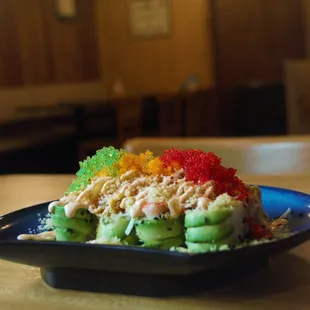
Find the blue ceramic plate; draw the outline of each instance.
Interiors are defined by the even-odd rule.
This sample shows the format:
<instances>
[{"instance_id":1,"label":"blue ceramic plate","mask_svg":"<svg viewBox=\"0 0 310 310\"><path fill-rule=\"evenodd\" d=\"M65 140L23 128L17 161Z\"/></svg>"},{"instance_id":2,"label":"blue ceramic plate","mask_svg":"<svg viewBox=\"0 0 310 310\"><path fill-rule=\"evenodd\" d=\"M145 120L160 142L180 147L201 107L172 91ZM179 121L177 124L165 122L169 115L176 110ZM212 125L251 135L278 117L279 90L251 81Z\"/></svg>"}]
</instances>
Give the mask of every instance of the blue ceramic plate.
<instances>
[{"instance_id":1,"label":"blue ceramic plate","mask_svg":"<svg viewBox=\"0 0 310 310\"><path fill-rule=\"evenodd\" d=\"M16 240L17 234L28 233L29 229L36 229L38 225L38 214L46 215L48 202L27 208L0 217L0 258L9 261L39 267L44 281L48 284L57 288L142 295L153 296L163 296L190 293L203 289L223 284L227 279L254 270L255 266L264 263L274 255L288 250L302 243L310 238L310 195L280 188L261 186L264 208L271 218L278 217L290 208L293 214L289 222L289 227L294 234L287 238L278 241L227 251L191 255L182 253L134 247L50 242L20 241Z\"/></svg>"}]
</instances>

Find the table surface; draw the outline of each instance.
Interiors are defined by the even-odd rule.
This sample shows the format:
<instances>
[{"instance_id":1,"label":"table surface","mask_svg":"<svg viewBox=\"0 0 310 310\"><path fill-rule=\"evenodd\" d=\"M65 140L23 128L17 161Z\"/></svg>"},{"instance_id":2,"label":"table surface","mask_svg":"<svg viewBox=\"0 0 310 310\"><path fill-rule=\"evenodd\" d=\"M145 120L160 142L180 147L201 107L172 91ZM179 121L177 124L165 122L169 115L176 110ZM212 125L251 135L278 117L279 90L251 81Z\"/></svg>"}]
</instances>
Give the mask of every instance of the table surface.
<instances>
[{"instance_id":1,"label":"table surface","mask_svg":"<svg viewBox=\"0 0 310 310\"><path fill-rule=\"evenodd\" d=\"M172 309L176 310L217 309L241 310L246 309L310 309L310 241L288 252L274 257L269 268L227 287L191 296L155 299L118 295L87 293L53 289L47 286L40 278L39 269L0 260L0 310L21 309L25 310L42 309L46 310L55 309L79 310L92 309L108 310L121 309L146 309L150 310L157 309L167 310ZM14 175L14 176L0 176L0 195L1 199L0 214L4 214L24 207L42 202L59 198L74 176L58 175ZM310 193L310 173L309 175L267 176L240 176L245 182L288 188Z\"/></svg>"}]
</instances>

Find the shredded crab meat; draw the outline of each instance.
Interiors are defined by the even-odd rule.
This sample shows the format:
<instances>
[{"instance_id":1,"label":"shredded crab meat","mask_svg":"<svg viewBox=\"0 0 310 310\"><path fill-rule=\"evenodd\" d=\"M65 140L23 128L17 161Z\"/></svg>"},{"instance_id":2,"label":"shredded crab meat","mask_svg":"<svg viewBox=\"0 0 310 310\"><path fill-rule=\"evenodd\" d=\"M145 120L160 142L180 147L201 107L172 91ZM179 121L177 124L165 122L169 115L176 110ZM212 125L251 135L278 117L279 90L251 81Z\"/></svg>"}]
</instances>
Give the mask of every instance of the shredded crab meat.
<instances>
[{"instance_id":1,"label":"shredded crab meat","mask_svg":"<svg viewBox=\"0 0 310 310\"><path fill-rule=\"evenodd\" d=\"M63 198L63 202L73 206L77 203L88 205L88 210L99 217L103 217L121 213L129 215L133 219L141 217L155 218L168 215L176 219L188 209L206 210L208 209L212 210L219 202L225 206L232 198L234 204L242 205L248 209L249 215L253 218L257 219L267 228L269 227L271 231L287 224L286 215L282 215L277 221L269 222L267 216L262 211L260 197L255 193L249 198L248 202L235 199L227 194L223 194L219 196L216 192L216 186L214 182L210 181L200 184L196 184L192 181L186 180L183 169L181 169L173 174L168 176L154 176L139 174L133 171L128 171L118 177L97 177L87 186L85 190L78 193L73 193Z\"/></svg>"},{"instance_id":2,"label":"shredded crab meat","mask_svg":"<svg viewBox=\"0 0 310 310\"><path fill-rule=\"evenodd\" d=\"M281 218L277 219L271 222L271 228L272 230L277 229L281 227L283 227L287 225L288 224L288 220L284 219L279 219Z\"/></svg>"},{"instance_id":3,"label":"shredded crab meat","mask_svg":"<svg viewBox=\"0 0 310 310\"><path fill-rule=\"evenodd\" d=\"M284 212L280 217L272 221L270 225L272 231L284 229L286 229L288 224L288 217L291 213L291 209L290 208Z\"/></svg>"},{"instance_id":4,"label":"shredded crab meat","mask_svg":"<svg viewBox=\"0 0 310 310\"><path fill-rule=\"evenodd\" d=\"M214 186L212 181L199 185L185 179L184 172L182 169L169 176L156 176L142 175L138 176L135 172L129 171L118 177L98 177L83 191L78 194L69 194L63 201L64 204L78 202L88 204L90 212L99 216L104 214L123 213L129 214L133 217L146 216L151 218L169 212L172 217L177 217L188 207L192 208L207 209L209 202L215 199Z\"/></svg>"}]
</instances>

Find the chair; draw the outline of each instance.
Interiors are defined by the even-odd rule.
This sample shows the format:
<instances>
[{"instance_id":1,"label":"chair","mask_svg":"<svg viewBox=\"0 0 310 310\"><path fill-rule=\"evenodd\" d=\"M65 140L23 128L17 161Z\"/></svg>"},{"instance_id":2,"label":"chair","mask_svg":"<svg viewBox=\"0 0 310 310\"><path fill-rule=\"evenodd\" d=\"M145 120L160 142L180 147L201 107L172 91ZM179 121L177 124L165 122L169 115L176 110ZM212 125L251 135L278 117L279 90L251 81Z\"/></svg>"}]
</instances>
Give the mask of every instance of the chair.
<instances>
[{"instance_id":1,"label":"chair","mask_svg":"<svg viewBox=\"0 0 310 310\"><path fill-rule=\"evenodd\" d=\"M157 96L157 101L159 105L159 132L160 136L165 137L174 137L183 135L185 130L183 104L182 98L174 94L169 95L165 95Z\"/></svg>"},{"instance_id":2,"label":"chair","mask_svg":"<svg viewBox=\"0 0 310 310\"><path fill-rule=\"evenodd\" d=\"M73 109L75 117L75 126L76 132L75 136L78 158L79 161L83 160L88 156L93 155L97 149L106 144L115 144L116 138L116 110L114 105L109 102L93 102L91 103L84 102L80 103L75 103L70 107Z\"/></svg>"},{"instance_id":3,"label":"chair","mask_svg":"<svg viewBox=\"0 0 310 310\"><path fill-rule=\"evenodd\" d=\"M105 146L109 146L120 147L125 140L141 135L141 126L140 122L141 118L141 104L139 98L116 98L102 103L99 105L88 106L84 105L76 110L79 111L77 118L78 146L78 156L79 160L83 160L88 156L94 155L95 151Z\"/></svg>"},{"instance_id":4,"label":"chair","mask_svg":"<svg viewBox=\"0 0 310 310\"><path fill-rule=\"evenodd\" d=\"M216 136L220 135L222 118L217 94L215 90L198 90L198 91L187 93L184 98L185 112L185 135L189 137L197 137Z\"/></svg>"},{"instance_id":5,"label":"chair","mask_svg":"<svg viewBox=\"0 0 310 310\"><path fill-rule=\"evenodd\" d=\"M141 98L141 135L144 136L151 137L149 136L155 137L160 135L160 128L159 119L160 109L158 101L156 97L154 96L145 96Z\"/></svg>"},{"instance_id":6,"label":"chair","mask_svg":"<svg viewBox=\"0 0 310 310\"><path fill-rule=\"evenodd\" d=\"M310 172L310 135L304 135L302 136L283 136L271 137L273 136L238 138L143 138L137 138L126 141L123 146L127 151L138 154L148 149L152 151L157 156L162 154L165 149L172 148L178 148L183 149L196 148L208 151L213 152L222 158L224 165L236 168L240 174L301 174Z\"/></svg>"},{"instance_id":7,"label":"chair","mask_svg":"<svg viewBox=\"0 0 310 310\"><path fill-rule=\"evenodd\" d=\"M128 139L135 138L133 137L141 136L141 113L142 109L141 98L137 97L138 98L126 98L115 101L115 104L117 108L117 145L121 145Z\"/></svg>"}]
</instances>

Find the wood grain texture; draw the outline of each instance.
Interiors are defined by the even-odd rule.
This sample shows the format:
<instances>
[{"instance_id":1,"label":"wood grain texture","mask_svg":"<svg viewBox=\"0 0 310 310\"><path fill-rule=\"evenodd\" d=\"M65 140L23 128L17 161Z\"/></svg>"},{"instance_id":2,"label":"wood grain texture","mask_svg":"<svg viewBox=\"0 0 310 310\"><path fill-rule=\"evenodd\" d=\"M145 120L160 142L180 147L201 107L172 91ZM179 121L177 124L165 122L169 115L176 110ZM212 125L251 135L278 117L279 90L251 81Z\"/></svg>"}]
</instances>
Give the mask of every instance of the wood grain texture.
<instances>
[{"instance_id":1,"label":"wood grain texture","mask_svg":"<svg viewBox=\"0 0 310 310\"><path fill-rule=\"evenodd\" d=\"M209 1L173 0L172 13L173 28L171 37L165 39L143 40L136 40L130 35L128 21L128 4L126 0L110 1L97 0L97 8L98 32L100 40L102 67L104 71L109 97L113 96L113 85L117 79L121 79L124 87L125 96L133 96L147 94L167 93L178 91L187 76L194 73L200 76L202 87L209 87L213 85L212 48L209 11Z\"/></svg>"},{"instance_id":2,"label":"wood grain texture","mask_svg":"<svg viewBox=\"0 0 310 310\"><path fill-rule=\"evenodd\" d=\"M0 0L0 86L19 86L23 84L22 71L23 71L22 64L22 59L19 51L21 48L20 44L16 24L18 19L14 15L14 9L10 1Z\"/></svg>"},{"instance_id":3,"label":"wood grain texture","mask_svg":"<svg viewBox=\"0 0 310 310\"><path fill-rule=\"evenodd\" d=\"M94 1L77 0L77 19L69 22L64 22L57 19L54 0L16 0L10 1L0 0L0 87L21 86L87 81L99 79L100 73L100 68L98 64L98 53L94 9Z\"/></svg>"},{"instance_id":4,"label":"wood grain texture","mask_svg":"<svg viewBox=\"0 0 310 310\"><path fill-rule=\"evenodd\" d=\"M291 60L286 62L285 67L286 108L287 122L288 132L292 134L299 134L310 133L310 82L309 78L310 74L310 61L307 59L303 59L301 60Z\"/></svg>"},{"instance_id":5,"label":"wood grain texture","mask_svg":"<svg viewBox=\"0 0 310 310\"><path fill-rule=\"evenodd\" d=\"M157 98L159 106L159 135L163 137L182 136L184 128L183 119L183 108L184 110L183 104L182 97L170 95L172 96L166 95L168 96L158 96Z\"/></svg>"},{"instance_id":6,"label":"wood grain texture","mask_svg":"<svg viewBox=\"0 0 310 310\"><path fill-rule=\"evenodd\" d=\"M201 90L190 94L189 93L186 99L186 135L190 137L217 136L221 135L221 131L223 116L221 112L221 108L219 104L218 95L215 91L209 90L205 91Z\"/></svg>"},{"instance_id":7,"label":"wood grain texture","mask_svg":"<svg viewBox=\"0 0 310 310\"><path fill-rule=\"evenodd\" d=\"M284 60L288 58L297 58L305 56L302 5L301 0L275 0L271 1L267 0L212 0L212 6L213 22L216 47L217 69L217 80L220 87L225 88L230 88L238 84L253 82L268 83L275 83L282 82L284 78L283 73Z\"/></svg>"},{"instance_id":8,"label":"wood grain texture","mask_svg":"<svg viewBox=\"0 0 310 310\"><path fill-rule=\"evenodd\" d=\"M304 32L305 44L305 53L307 58L309 58L310 56L310 1L308 0L302 0L302 7Z\"/></svg>"},{"instance_id":9,"label":"wood grain texture","mask_svg":"<svg viewBox=\"0 0 310 310\"><path fill-rule=\"evenodd\" d=\"M17 310L22 309L26 310L41 309L50 310L54 309L69 310L119 310L124 309L133 310L171 310L175 309L182 310L200 310L204 309L227 310L238 310L243 309L252 310L269 309L273 310L288 309L309 309L310 277L310 243L308 242L285 254L282 254L272 259L269 268L255 274L244 280L224 288L190 296L167 298L145 298L121 295L99 294L52 289L43 283L37 268L20 265L0 260L0 300L1 310ZM57 198L62 195L63 191L71 182L73 175L62 176L58 175L16 175L14 176L0 176L0 195L2 202L0 209L0 215L26 206ZM264 176L245 175L241 178L248 183L264 184L294 189L310 193L310 175ZM18 188L18 195L15 194Z\"/></svg>"}]
</instances>

